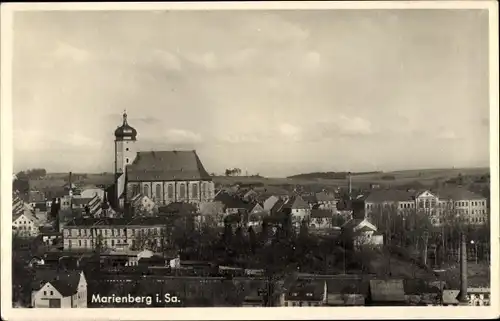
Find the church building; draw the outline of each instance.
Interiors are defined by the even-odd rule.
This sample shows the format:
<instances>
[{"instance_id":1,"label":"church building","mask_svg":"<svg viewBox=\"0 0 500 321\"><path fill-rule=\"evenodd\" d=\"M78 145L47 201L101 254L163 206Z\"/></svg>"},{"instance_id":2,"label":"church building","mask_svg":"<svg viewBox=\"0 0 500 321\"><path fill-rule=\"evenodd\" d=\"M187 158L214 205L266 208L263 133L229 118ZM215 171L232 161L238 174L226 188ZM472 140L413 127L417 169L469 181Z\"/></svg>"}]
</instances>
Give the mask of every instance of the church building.
<instances>
[{"instance_id":1,"label":"church building","mask_svg":"<svg viewBox=\"0 0 500 321\"><path fill-rule=\"evenodd\" d=\"M214 184L210 176L205 169L195 150L185 151L138 151L137 140L137 131L127 123L127 113L123 113L123 124L115 130L115 165L116 197L121 208L135 196L142 193L159 205L166 205L172 202L185 202L197 205L201 202L212 201L215 195L214 190Z\"/></svg>"}]
</instances>

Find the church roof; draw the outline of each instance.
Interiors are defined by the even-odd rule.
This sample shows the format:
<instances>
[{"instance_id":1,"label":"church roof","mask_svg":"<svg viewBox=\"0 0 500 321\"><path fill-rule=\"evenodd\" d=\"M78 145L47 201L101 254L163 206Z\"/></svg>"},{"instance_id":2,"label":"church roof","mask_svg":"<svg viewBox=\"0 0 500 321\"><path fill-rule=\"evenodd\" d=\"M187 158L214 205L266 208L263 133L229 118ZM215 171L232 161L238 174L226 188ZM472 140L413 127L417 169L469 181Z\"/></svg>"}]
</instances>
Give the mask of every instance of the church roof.
<instances>
[{"instance_id":1,"label":"church roof","mask_svg":"<svg viewBox=\"0 0 500 321\"><path fill-rule=\"evenodd\" d=\"M195 150L191 151L161 151L139 152L133 163L127 167L127 178L129 182L140 181L163 181L186 180L211 180L210 176L205 169Z\"/></svg>"}]
</instances>

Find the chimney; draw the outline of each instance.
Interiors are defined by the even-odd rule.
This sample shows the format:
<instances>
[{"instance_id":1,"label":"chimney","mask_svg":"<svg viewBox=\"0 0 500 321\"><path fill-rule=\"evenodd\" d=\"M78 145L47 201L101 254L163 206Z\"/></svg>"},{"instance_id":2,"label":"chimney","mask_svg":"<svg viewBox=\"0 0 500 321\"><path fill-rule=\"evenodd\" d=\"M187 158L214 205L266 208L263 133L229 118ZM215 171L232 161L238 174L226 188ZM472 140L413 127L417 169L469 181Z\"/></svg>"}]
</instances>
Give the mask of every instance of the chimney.
<instances>
[{"instance_id":1,"label":"chimney","mask_svg":"<svg viewBox=\"0 0 500 321\"><path fill-rule=\"evenodd\" d=\"M463 232L461 236L460 257L460 293L458 297L458 301L460 302L460 305L468 305L467 292L468 285L467 284L467 255L466 236Z\"/></svg>"},{"instance_id":2,"label":"chimney","mask_svg":"<svg viewBox=\"0 0 500 321\"><path fill-rule=\"evenodd\" d=\"M72 172L69 172L69 196L72 196Z\"/></svg>"},{"instance_id":3,"label":"chimney","mask_svg":"<svg viewBox=\"0 0 500 321\"><path fill-rule=\"evenodd\" d=\"M352 187L351 172L348 172L348 192L349 200L351 200L352 194Z\"/></svg>"}]
</instances>

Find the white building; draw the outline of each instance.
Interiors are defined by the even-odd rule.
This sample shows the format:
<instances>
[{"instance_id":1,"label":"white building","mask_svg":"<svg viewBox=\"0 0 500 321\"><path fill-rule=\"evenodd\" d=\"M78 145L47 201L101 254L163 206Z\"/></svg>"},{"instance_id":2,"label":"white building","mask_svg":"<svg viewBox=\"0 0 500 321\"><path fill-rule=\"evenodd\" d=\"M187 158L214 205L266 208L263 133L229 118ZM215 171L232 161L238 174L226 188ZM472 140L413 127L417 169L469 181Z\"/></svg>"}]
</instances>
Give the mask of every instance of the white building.
<instances>
[{"instance_id":1,"label":"white building","mask_svg":"<svg viewBox=\"0 0 500 321\"><path fill-rule=\"evenodd\" d=\"M416 211L424 212L428 214L433 225L439 226L445 223L451 216L455 216L470 224L477 225L486 224L488 217L488 212L487 199L484 197L471 192L461 187L455 188L447 188L434 192L429 190L425 190L416 192L399 190L378 190L371 193L365 200L365 211L368 216L372 213L383 210L390 210L400 214Z\"/></svg>"},{"instance_id":2,"label":"white building","mask_svg":"<svg viewBox=\"0 0 500 321\"><path fill-rule=\"evenodd\" d=\"M37 308L87 308L87 282L83 272L73 271L69 273L64 273L49 281L40 281L40 289L34 289L32 292L32 307Z\"/></svg>"},{"instance_id":3,"label":"white building","mask_svg":"<svg viewBox=\"0 0 500 321\"><path fill-rule=\"evenodd\" d=\"M24 213L13 216L12 223L12 228L13 234L17 235L21 237L35 237L39 234L40 221L27 211Z\"/></svg>"},{"instance_id":4,"label":"white building","mask_svg":"<svg viewBox=\"0 0 500 321\"><path fill-rule=\"evenodd\" d=\"M384 239L382 234L377 232L377 227L371 223L366 219L351 219L342 226L343 233L344 233L353 237L353 245L357 248L367 245L372 246L379 246L383 245Z\"/></svg>"},{"instance_id":5,"label":"white building","mask_svg":"<svg viewBox=\"0 0 500 321\"><path fill-rule=\"evenodd\" d=\"M157 204L152 200L148 197L142 194L138 194L131 198L131 205L137 216L138 214L147 215L151 215L158 210Z\"/></svg>"},{"instance_id":6,"label":"white building","mask_svg":"<svg viewBox=\"0 0 500 321\"><path fill-rule=\"evenodd\" d=\"M117 248L131 249L147 247L159 247L164 239L164 231L166 227L167 221L159 217L137 217L132 219L120 218L93 218L73 220L67 224L62 228L63 234L64 250L90 250L95 249L99 246L103 249L119 249Z\"/></svg>"}]
</instances>

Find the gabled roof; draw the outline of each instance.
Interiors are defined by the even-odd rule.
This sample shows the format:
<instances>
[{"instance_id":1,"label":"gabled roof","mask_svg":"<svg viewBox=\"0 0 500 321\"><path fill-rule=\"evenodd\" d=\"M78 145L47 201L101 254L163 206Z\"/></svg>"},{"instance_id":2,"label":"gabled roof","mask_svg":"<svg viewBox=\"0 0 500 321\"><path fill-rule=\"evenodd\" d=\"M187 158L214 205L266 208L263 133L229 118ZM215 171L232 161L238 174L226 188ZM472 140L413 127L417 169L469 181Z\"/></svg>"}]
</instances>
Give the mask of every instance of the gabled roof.
<instances>
[{"instance_id":1,"label":"gabled roof","mask_svg":"<svg viewBox=\"0 0 500 321\"><path fill-rule=\"evenodd\" d=\"M210 176L205 169L195 150L193 150L191 151L161 151L139 152L131 165L127 166L127 175L128 181L163 181L186 180L211 180Z\"/></svg>"},{"instance_id":2,"label":"gabled roof","mask_svg":"<svg viewBox=\"0 0 500 321\"><path fill-rule=\"evenodd\" d=\"M285 203L283 200L279 199L273 206L271 209L271 213L275 213L281 211L282 208Z\"/></svg>"},{"instance_id":3,"label":"gabled roof","mask_svg":"<svg viewBox=\"0 0 500 321\"><path fill-rule=\"evenodd\" d=\"M379 302L405 302L405 294L404 289L403 280L370 280L370 292L372 301Z\"/></svg>"},{"instance_id":4,"label":"gabled roof","mask_svg":"<svg viewBox=\"0 0 500 321\"><path fill-rule=\"evenodd\" d=\"M300 196L296 195L294 195L286 202L285 203L283 206L284 209L308 209L310 208L308 204Z\"/></svg>"},{"instance_id":5,"label":"gabled roof","mask_svg":"<svg viewBox=\"0 0 500 321\"><path fill-rule=\"evenodd\" d=\"M64 272L48 269L44 270L38 270L45 273L36 273L35 280L33 289L36 290L40 289L44 284L49 283L59 292L65 297L70 296L76 293L78 289L78 285L80 281L82 271L68 271Z\"/></svg>"}]
</instances>

